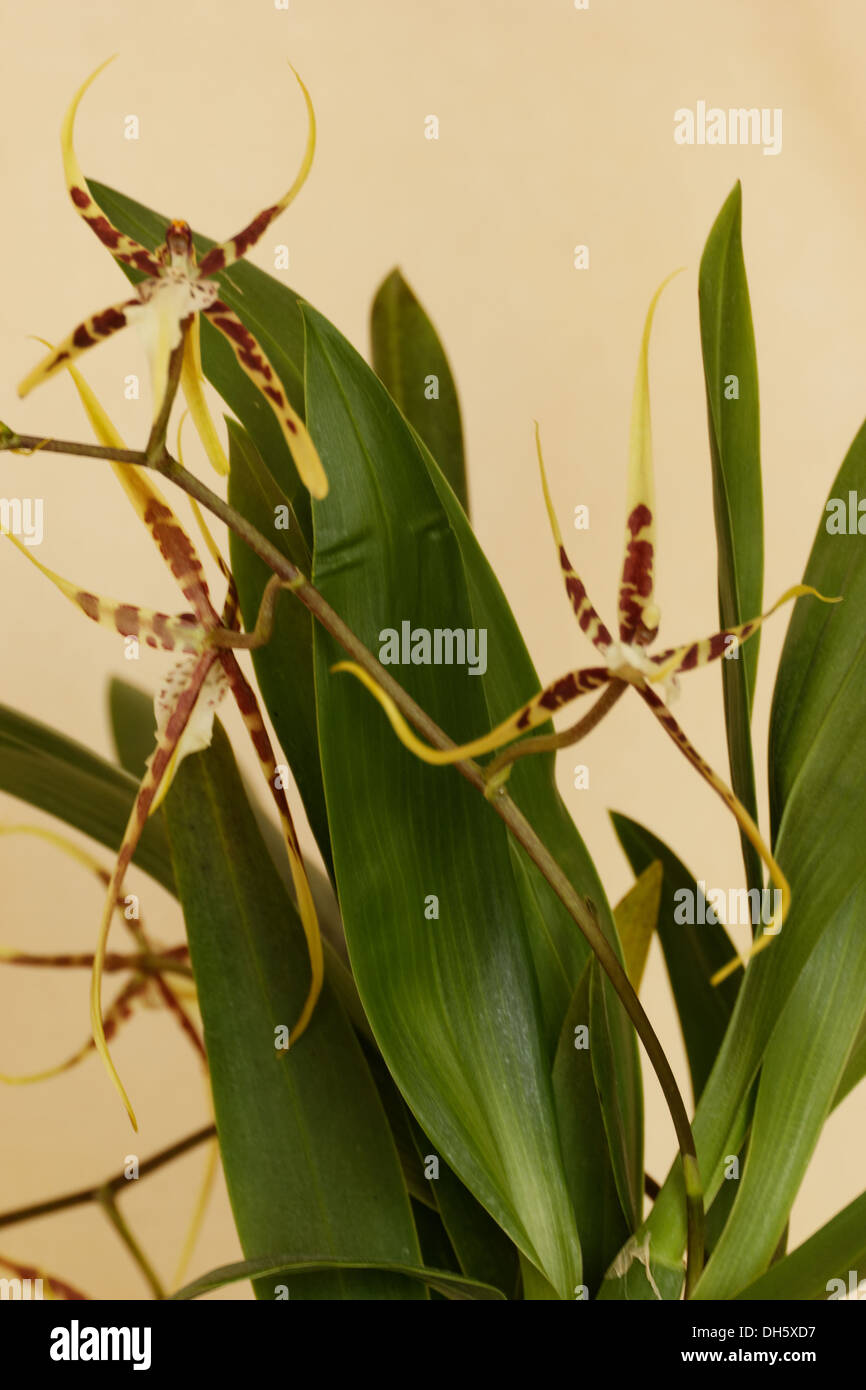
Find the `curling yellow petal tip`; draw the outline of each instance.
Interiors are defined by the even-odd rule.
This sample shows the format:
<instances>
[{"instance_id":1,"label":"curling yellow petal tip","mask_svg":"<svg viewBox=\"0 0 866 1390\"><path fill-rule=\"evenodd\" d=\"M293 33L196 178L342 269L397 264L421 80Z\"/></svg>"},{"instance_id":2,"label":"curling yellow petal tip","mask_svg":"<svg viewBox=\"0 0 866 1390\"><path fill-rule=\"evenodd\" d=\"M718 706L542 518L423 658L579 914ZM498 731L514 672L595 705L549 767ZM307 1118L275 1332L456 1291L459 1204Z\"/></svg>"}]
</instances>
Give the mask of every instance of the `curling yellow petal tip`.
<instances>
[{"instance_id":1,"label":"curling yellow petal tip","mask_svg":"<svg viewBox=\"0 0 866 1390\"><path fill-rule=\"evenodd\" d=\"M721 983L738 969L746 967L754 957L771 945L787 918L791 900L790 886L776 865L779 881L779 890L782 895L781 905L765 929L763 934L755 940L745 961L738 955L711 976L710 983L715 986Z\"/></svg>"}]
</instances>

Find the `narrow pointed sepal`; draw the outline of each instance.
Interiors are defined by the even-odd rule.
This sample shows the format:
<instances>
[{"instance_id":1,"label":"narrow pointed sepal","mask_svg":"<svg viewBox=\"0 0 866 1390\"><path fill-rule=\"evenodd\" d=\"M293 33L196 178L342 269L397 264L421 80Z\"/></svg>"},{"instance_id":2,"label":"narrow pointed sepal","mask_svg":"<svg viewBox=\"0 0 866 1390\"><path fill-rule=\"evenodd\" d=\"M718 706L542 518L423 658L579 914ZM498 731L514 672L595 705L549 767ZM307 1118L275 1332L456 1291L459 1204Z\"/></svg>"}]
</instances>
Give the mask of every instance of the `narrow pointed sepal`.
<instances>
[{"instance_id":1,"label":"narrow pointed sepal","mask_svg":"<svg viewBox=\"0 0 866 1390\"><path fill-rule=\"evenodd\" d=\"M126 326L131 312L140 302L136 299L130 299L111 306L83 321L22 380L17 389L19 397L26 397L33 389L90 348L105 340Z\"/></svg>"},{"instance_id":2,"label":"narrow pointed sepal","mask_svg":"<svg viewBox=\"0 0 866 1390\"><path fill-rule=\"evenodd\" d=\"M304 423L291 405L279 379L261 347L254 336L226 304L219 300L204 311L211 322L230 342L240 366L268 401L280 425L301 480L315 499L323 499L328 493L328 481L317 451Z\"/></svg>"},{"instance_id":3,"label":"narrow pointed sepal","mask_svg":"<svg viewBox=\"0 0 866 1390\"><path fill-rule=\"evenodd\" d=\"M162 551L165 544L165 530L170 520L182 534L182 528L145 467L111 460L110 464L139 517L150 529L158 518L163 528L160 538L153 536ZM66 361L65 366L96 436L102 445L109 448L126 449L125 441L83 375L73 363ZM201 580L202 574L201 565L188 540L183 549L183 564L179 572L171 562L170 567L176 578L186 577ZM179 558L177 545L171 558ZM40 338L44 346L51 348L51 344Z\"/></svg>"},{"instance_id":4,"label":"narrow pointed sepal","mask_svg":"<svg viewBox=\"0 0 866 1390\"><path fill-rule=\"evenodd\" d=\"M662 291L680 270L676 270L665 279L654 294L645 321L634 388L629 443L625 553L619 597L619 635L622 642L646 645L655 637L659 625L659 610L653 599L655 551L655 503L648 370L649 343L655 310Z\"/></svg>"},{"instance_id":5,"label":"narrow pointed sepal","mask_svg":"<svg viewBox=\"0 0 866 1390\"><path fill-rule=\"evenodd\" d=\"M653 655L651 659L659 669L649 677L653 683L663 682L680 673L703 666L723 656L735 659L740 645L756 632L767 619L786 603L801 596L810 595L826 603L836 603L842 601L840 597L826 597L810 585L798 584L788 589L769 610L752 620L732 628L720 631L707 638Z\"/></svg>"},{"instance_id":6,"label":"narrow pointed sepal","mask_svg":"<svg viewBox=\"0 0 866 1390\"><path fill-rule=\"evenodd\" d=\"M170 570L199 620L205 624L216 619L201 561L192 542L163 495L152 481L147 469L137 465L112 462L112 468L139 517L147 528ZM66 365L89 419L100 442L108 447L125 448L122 438L87 382L74 365Z\"/></svg>"},{"instance_id":7,"label":"narrow pointed sepal","mask_svg":"<svg viewBox=\"0 0 866 1390\"><path fill-rule=\"evenodd\" d=\"M133 1127L137 1130L137 1122L132 1105L111 1057L102 1015L101 992L108 937L115 903L120 895L125 877L151 810L165 777L169 773L178 747L216 655L208 650L195 663L187 684L178 694L172 710L157 738L157 743L139 787L108 885L96 943L90 993L90 1017L94 1044L126 1109Z\"/></svg>"},{"instance_id":8,"label":"narrow pointed sepal","mask_svg":"<svg viewBox=\"0 0 866 1390\"><path fill-rule=\"evenodd\" d=\"M605 685L611 677L606 667L586 668L570 672L551 684L487 734L466 744L443 750L435 749L418 737L401 714L394 701L362 667L353 662L339 662L330 669L335 673L347 672L355 676L380 704L397 736L404 746L422 761L435 766L443 766L494 751L524 733L544 723L558 710L580 696Z\"/></svg>"},{"instance_id":9,"label":"narrow pointed sepal","mask_svg":"<svg viewBox=\"0 0 866 1390\"><path fill-rule=\"evenodd\" d=\"M216 617L210 601L202 564L193 544L164 496L152 481L147 469L137 465L112 462L112 468L140 519L146 526L170 570L199 620L205 623ZM107 447L124 448L124 441L88 383L74 365L65 364L90 422L101 443Z\"/></svg>"},{"instance_id":10,"label":"narrow pointed sepal","mask_svg":"<svg viewBox=\"0 0 866 1390\"><path fill-rule=\"evenodd\" d=\"M605 649L611 646L613 639L588 596L584 585L575 571L566 552L550 494L541 446L539 425L536 421L535 427L536 447L543 493L551 529L557 549L560 566L564 577L566 592L580 627L598 649Z\"/></svg>"},{"instance_id":11,"label":"narrow pointed sepal","mask_svg":"<svg viewBox=\"0 0 866 1390\"><path fill-rule=\"evenodd\" d=\"M213 247L205 254L199 266L200 276L212 275L224 269L243 257L252 246L256 244L272 221L284 211L300 192L309 174L315 154L316 132L315 114L310 94L296 70L289 64L304 97L308 121L307 141L299 170L291 186L278 202L264 209L240 232L228 241Z\"/></svg>"},{"instance_id":12,"label":"narrow pointed sepal","mask_svg":"<svg viewBox=\"0 0 866 1390\"><path fill-rule=\"evenodd\" d=\"M134 266L150 275L159 275L161 267L157 259L138 242L122 233L112 224L91 194L78 162L74 146L74 124L78 108L82 98L96 78L118 55L114 55L98 66L79 88L65 114L61 129L61 145L66 185L76 211L117 259Z\"/></svg>"},{"instance_id":13,"label":"narrow pointed sepal","mask_svg":"<svg viewBox=\"0 0 866 1390\"><path fill-rule=\"evenodd\" d=\"M638 692L675 744L731 811L743 833L755 849L768 870L771 882L779 894L779 905L770 922L765 925L765 936L761 937L753 951L761 949L778 933L787 914L790 902L790 887L784 874L749 813L726 783L701 756L659 696L648 686ZM715 984L742 963L736 959L712 980Z\"/></svg>"},{"instance_id":14,"label":"narrow pointed sepal","mask_svg":"<svg viewBox=\"0 0 866 1390\"><path fill-rule=\"evenodd\" d=\"M77 1051L59 1063L36 1072L25 1074L12 1074L0 1073L0 1083L14 1086L36 1084L63 1074L77 1066L95 1051L95 1041L90 1037ZM128 982L107 1011L103 1022L105 1037L109 1041L115 1036L122 1023L131 1016L133 1003L143 994L149 982L146 978L138 977Z\"/></svg>"},{"instance_id":15,"label":"narrow pointed sepal","mask_svg":"<svg viewBox=\"0 0 866 1390\"><path fill-rule=\"evenodd\" d=\"M147 646L171 652L175 651L193 655L200 655L205 645L208 630L191 614L170 615L103 597L74 585L36 559L17 537L7 533L7 539L68 599L73 603L92 621L124 637L133 637Z\"/></svg>"}]
</instances>

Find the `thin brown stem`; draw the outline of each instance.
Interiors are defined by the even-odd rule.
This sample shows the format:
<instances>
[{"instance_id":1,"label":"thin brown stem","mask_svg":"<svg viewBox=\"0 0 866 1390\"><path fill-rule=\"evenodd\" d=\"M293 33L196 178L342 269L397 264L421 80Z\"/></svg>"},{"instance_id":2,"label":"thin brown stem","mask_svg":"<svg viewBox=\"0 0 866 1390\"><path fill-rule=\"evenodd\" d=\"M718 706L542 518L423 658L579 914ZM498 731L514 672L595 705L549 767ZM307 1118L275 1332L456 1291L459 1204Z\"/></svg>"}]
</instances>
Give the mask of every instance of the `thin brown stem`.
<instances>
[{"instance_id":1,"label":"thin brown stem","mask_svg":"<svg viewBox=\"0 0 866 1390\"><path fill-rule=\"evenodd\" d=\"M56 439L32 435L24 435L13 433L4 426L0 426L0 451L29 453L42 452L94 458L146 466L147 462L146 456L143 452Z\"/></svg>"}]
</instances>

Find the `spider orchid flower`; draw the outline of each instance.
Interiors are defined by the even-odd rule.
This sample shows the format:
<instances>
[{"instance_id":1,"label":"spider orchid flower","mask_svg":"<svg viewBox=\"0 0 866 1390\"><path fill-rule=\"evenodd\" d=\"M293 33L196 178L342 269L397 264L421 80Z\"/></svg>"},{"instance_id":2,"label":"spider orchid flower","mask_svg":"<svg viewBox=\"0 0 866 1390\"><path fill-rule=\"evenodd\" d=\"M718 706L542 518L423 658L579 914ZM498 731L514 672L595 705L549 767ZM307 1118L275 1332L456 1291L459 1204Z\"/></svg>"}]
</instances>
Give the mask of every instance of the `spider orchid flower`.
<instances>
[{"instance_id":1,"label":"spider orchid flower","mask_svg":"<svg viewBox=\"0 0 866 1390\"><path fill-rule=\"evenodd\" d=\"M111 305L83 321L25 377L17 389L21 398L81 354L131 323L139 329L148 354L152 385L154 421L158 417L166 394L170 356L181 340L183 325L192 319L185 346L181 385L210 460L218 472L226 473L229 467L202 395L198 315L204 314L231 345L239 365L267 400L278 421L303 483L316 499L327 495L327 477L308 431L290 403L262 347L233 311L220 299L218 283L210 277L241 259L300 192L311 168L315 147L315 116L309 92L296 72L308 114L308 137L302 163L294 182L280 200L257 214L249 224L227 242L213 246L197 265L190 228L184 220L173 220L167 228L165 243L154 253L115 228L91 194L78 163L73 141L75 117L82 97L97 76L114 58L110 58L93 72L76 93L63 121L61 136L65 181L74 207L116 259L146 273L132 298Z\"/></svg>"},{"instance_id":2,"label":"spider orchid flower","mask_svg":"<svg viewBox=\"0 0 866 1390\"><path fill-rule=\"evenodd\" d=\"M206 1055L203 1043L178 997L179 991L165 981L155 959L189 966L187 945L160 950L150 941L140 920L128 919L124 916L124 921L138 948L136 955L111 954L106 956L103 967L107 971L133 971L132 977L127 981L104 1014L103 1024L106 1040L110 1040L133 1014L136 1003L157 995L173 1015L206 1066ZM23 824L2 824L0 835L26 835L46 842L84 867L106 887L111 876L91 854L74 843L68 836L40 827ZM7 947L0 947L0 964L73 969L78 967L93 968L93 953L36 954ZM96 1049L92 1035L76 1052L58 1063L34 1073L15 1075L0 1073L0 1082L10 1085L28 1085L55 1077L75 1067ZM119 897L115 907L123 910L126 901Z\"/></svg>"},{"instance_id":3,"label":"spider orchid flower","mask_svg":"<svg viewBox=\"0 0 866 1390\"><path fill-rule=\"evenodd\" d=\"M669 276L654 294L645 322L634 392L630 436L624 561L618 598L618 641L614 638L590 600L566 553L549 493L537 425L536 444L545 501L567 593L579 626L595 646L600 664L567 671L492 730L472 741L446 750L432 748L414 733L388 694L357 663L339 662L331 669L353 673L380 703L400 741L426 764L445 765L492 752L549 720L552 714L589 692L612 686L620 693L631 685L675 744L724 802L768 869L773 883L780 891L780 907L751 953L770 943L788 910L791 889L748 810L698 752L671 713L666 699L658 692L661 686L669 700L678 689L678 676L735 651L784 603L806 594L834 603L803 583L789 588L768 612L738 626L651 655L647 649L659 632L660 612L653 599L655 552L655 507L649 407L648 346L656 304ZM504 765L532 747L530 742L510 749L488 768L488 789L495 792L502 783ZM544 747L565 746L567 734L536 741ZM716 983L743 963L737 957L713 978Z\"/></svg>"},{"instance_id":4,"label":"spider orchid flower","mask_svg":"<svg viewBox=\"0 0 866 1390\"><path fill-rule=\"evenodd\" d=\"M101 989L111 919L128 869L146 821L160 805L184 756L209 746L216 707L230 690L249 734L278 812L311 965L311 981L307 998L289 1041L296 1042L308 1025L323 983L323 951L317 916L292 818L267 731L254 693L240 668L234 648L253 648L268 640L280 581L275 579L269 586L254 634L240 633L239 608L233 578L198 513L205 541L227 580L227 594L222 614L215 609L201 562L193 544L145 468L113 462L113 468L135 510L153 538L192 611L173 616L103 597L77 587L42 564L10 533L7 538L88 618L117 633L179 657L156 698L156 742L138 791L108 884L95 952L91 984L90 1009L93 1041L136 1129L134 1111L110 1055L102 1014ZM125 448L121 436L76 368L65 362L100 443L115 449Z\"/></svg>"}]
</instances>

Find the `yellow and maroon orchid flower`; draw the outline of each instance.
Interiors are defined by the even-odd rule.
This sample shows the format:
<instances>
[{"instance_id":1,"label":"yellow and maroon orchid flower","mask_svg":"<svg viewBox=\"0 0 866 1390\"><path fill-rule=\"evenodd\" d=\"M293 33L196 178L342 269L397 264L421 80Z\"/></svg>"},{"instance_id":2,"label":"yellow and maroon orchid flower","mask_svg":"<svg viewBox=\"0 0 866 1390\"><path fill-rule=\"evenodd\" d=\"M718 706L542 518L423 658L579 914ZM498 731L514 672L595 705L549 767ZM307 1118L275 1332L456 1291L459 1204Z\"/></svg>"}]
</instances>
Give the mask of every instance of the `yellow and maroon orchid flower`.
<instances>
[{"instance_id":1,"label":"yellow and maroon orchid flower","mask_svg":"<svg viewBox=\"0 0 866 1390\"><path fill-rule=\"evenodd\" d=\"M186 945L160 950L148 938L141 920L129 918L125 915L126 900L119 896L115 905L123 914L123 920L138 948L135 954L106 954L102 963L105 971L131 971L132 975L103 1014L103 1027L106 1043L115 1036L122 1024L132 1017L135 1005L143 999L146 1003L151 989L172 1014L206 1066L206 1055L203 1043L180 1000L176 988L165 981L156 959L188 967L189 952ZM94 856L79 846L68 836L42 827L24 824L1 824L0 835L25 835L45 841L83 866L107 889L111 877ZM0 945L0 964L29 967L45 967L65 969L93 968L93 953L33 953ZM91 1035L79 1049L61 1062L33 1073L14 1075L0 1073L0 1082L11 1085L27 1085L53 1078L73 1068L96 1050L95 1040Z\"/></svg>"},{"instance_id":2,"label":"yellow and maroon orchid flower","mask_svg":"<svg viewBox=\"0 0 866 1390\"><path fill-rule=\"evenodd\" d=\"M234 649L255 647L268 639L278 581L271 581L254 634L240 633L239 606L232 576L199 515L207 546L218 559L229 588L221 615L213 605L204 570L193 543L144 468L115 462L111 465L141 520L147 527L192 611L174 616L105 598L68 582L39 561L10 533L7 538L89 619L125 637L133 637L156 649L182 654L156 698L156 745L148 761L109 881L95 951L91 989L91 1021L94 1044L124 1102L134 1128L138 1128L132 1106L110 1056L102 1014L101 987L111 918L144 825L166 794L182 758L210 745L216 706L230 689L243 719L278 812L311 965L311 981L307 999L289 1040L294 1043L307 1027L323 983L323 950L316 911L291 814L258 702L237 661ZM109 448L124 449L123 440L76 367L65 361L98 439Z\"/></svg>"},{"instance_id":3,"label":"yellow and maroon orchid flower","mask_svg":"<svg viewBox=\"0 0 866 1390\"><path fill-rule=\"evenodd\" d=\"M648 348L654 312L662 290L672 277L668 276L653 296L645 322L634 392L630 435L624 560L618 600L618 640L614 639L593 605L566 552L547 485L537 423L536 444L545 501L567 594L579 626L594 645L601 661L598 665L570 670L556 679L490 732L460 746L444 750L431 747L413 731L391 698L364 669L351 661L337 663L332 670L351 672L380 703L400 741L425 763L441 766L493 752L549 720L552 714L589 692L613 686L621 692L629 685L633 687L673 741L724 802L767 867L774 885L781 891L781 905L753 952L770 942L787 912L790 896L788 883L747 809L693 746L657 689L662 686L669 698L677 691L677 676L735 651L785 602L807 594L832 603L807 584L790 587L769 611L743 624L653 655L647 649L657 635L661 615L654 601L655 513L648 384ZM487 785L492 792L502 785L508 761L532 744L518 744L490 765ZM743 962L737 958L714 978L718 981ZM556 747L556 739L538 739L539 746Z\"/></svg>"},{"instance_id":4,"label":"yellow and maroon orchid flower","mask_svg":"<svg viewBox=\"0 0 866 1390\"><path fill-rule=\"evenodd\" d=\"M82 96L112 57L95 70L77 92L63 120L61 139L66 184L74 207L116 259L147 273L133 296L108 307L84 320L24 378L17 389L21 397L87 350L131 323L138 327L147 349L152 379L153 415L156 420L165 397L170 356L181 340L183 325L192 320L185 346L181 386L211 462L220 473L228 472L228 464L203 399L198 315L202 313L229 342L242 369L267 400L278 421L302 481L314 497L323 498L329 489L327 479L316 449L302 419L296 414L260 343L219 296L219 284L209 277L236 262L258 241L272 221L293 201L307 179L315 151L315 116L308 91L296 72L308 114L308 139L299 172L288 191L227 242L213 246L198 265L188 223L174 219L167 228L165 244L154 253L114 227L91 194L78 163L73 142L74 121Z\"/></svg>"}]
</instances>

